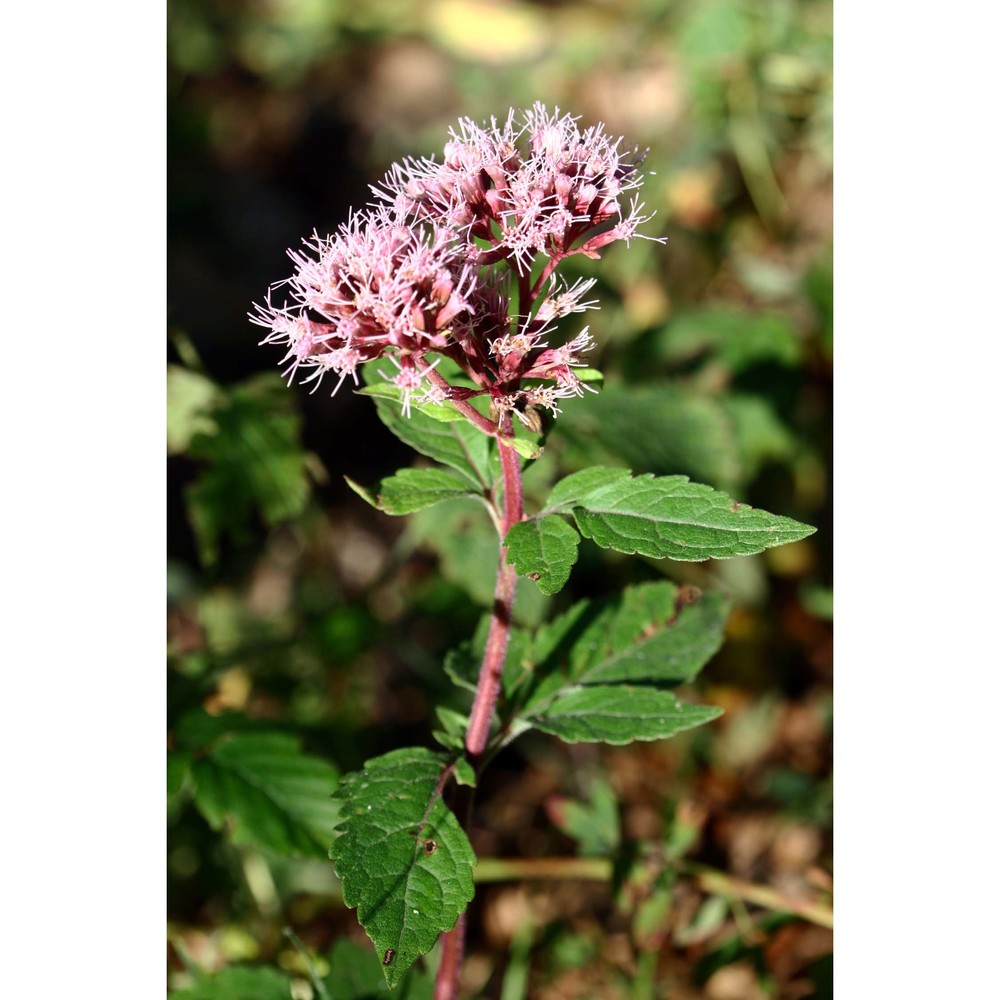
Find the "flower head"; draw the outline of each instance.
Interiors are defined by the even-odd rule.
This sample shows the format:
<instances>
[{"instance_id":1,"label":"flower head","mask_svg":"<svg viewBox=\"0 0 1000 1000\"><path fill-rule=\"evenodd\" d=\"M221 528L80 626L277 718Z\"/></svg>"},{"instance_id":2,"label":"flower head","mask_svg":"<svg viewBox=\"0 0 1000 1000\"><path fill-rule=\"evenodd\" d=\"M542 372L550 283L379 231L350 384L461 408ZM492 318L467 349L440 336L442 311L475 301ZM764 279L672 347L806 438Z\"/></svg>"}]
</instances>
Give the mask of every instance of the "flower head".
<instances>
[{"instance_id":1,"label":"flower head","mask_svg":"<svg viewBox=\"0 0 1000 1000\"><path fill-rule=\"evenodd\" d=\"M312 239L303 250L288 251L297 268L292 276L277 287L285 286L292 302L275 307L269 294L266 305L258 306L252 321L271 330L261 343L279 343L289 346L285 359L293 361L286 373L293 377L298 368L315 369L304 381L320 380L328 370L344 376L353 375L358 364L378 358L391 349L401 356L419 356L448 346L453 322L470 308L467 299L476 284L476 275L453 232L410 221L386 208L353 216L333 237Z\"/></svg>"},{"instance_id":2,"label":"flower head","mask_svg":"<svg viewBox=\"0 0 1000 1000\"><path fill-rule=\"evenodd\" d=\"M462 118L444 150L444 161L407 159L391 168L375 195L417 218L425 218L464 231L467 240L484 240L492 245L479 256L484 264L510 258L522 273L537 254L560 258L581 252L597 258L597 249L617 239L630 240L647 217L639 200L631 199L627 213L621 208L621 195L642 185L637 151L621 151L622 139L612 140L601 124L580 131L577 117L551 112L538 101L518 122L512 109L502 126L493 118L487 127Z\"/></svg>"},{"instance_id":3,"label":"flower head","mask_svg":"<svg viewBox=\"0 0 1000 1000\"><path fill-rule=\"evenodd\" d=\"M329 372L338 379L333 392L365 362L388 356L395 369L380 372L399 389L406 414L414 403L487 396L501 420L511 412L528 424L527 411L541 406L558 413L558 401L588 389L573 370L594 344L587 329L560 345L549 343L560 319L597 306L584 298L594 285L593 278L568 285L553 274L562 259L580 253L597 258L599 249L618 239L629 241L646 217L635 193L643 183L636 151L628 152L599 125L580 130L577 118L536 103L530 110L482 125L462 118L444 148L443 159L407 159L392 167L376 192L378 204L356 214L331 237L316 236L289 254L296 267L291 277L274 285L250 319L269 331L262 342L285 346L284 375L319 385ZM433 370L444 355L457 363L475 387L451 385ZM531 269L540 257L546 260L537 278ZM286 300L278 306L271 300L281 288Z\"/></svg>"}]
</instances>

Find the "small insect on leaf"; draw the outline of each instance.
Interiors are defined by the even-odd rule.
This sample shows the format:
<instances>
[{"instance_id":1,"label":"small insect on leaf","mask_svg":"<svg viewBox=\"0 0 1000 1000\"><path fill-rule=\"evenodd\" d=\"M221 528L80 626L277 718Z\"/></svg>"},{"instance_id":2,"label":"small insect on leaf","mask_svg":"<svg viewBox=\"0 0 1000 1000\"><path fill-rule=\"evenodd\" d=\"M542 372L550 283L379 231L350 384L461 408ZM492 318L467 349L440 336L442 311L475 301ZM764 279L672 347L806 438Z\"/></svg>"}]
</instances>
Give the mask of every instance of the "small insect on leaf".
<instances>
[{"instance_id":1,"label":"small insect on leaf","mask_svg":"<svg viewBox=\"0 0 1000 1000\"><path fill-rule=\"evenodd\" d=\"M389 966L392 962L395 956L395 951L390 948L385 951L382 962L383 966Z\"/></svg>"}]
</instances>

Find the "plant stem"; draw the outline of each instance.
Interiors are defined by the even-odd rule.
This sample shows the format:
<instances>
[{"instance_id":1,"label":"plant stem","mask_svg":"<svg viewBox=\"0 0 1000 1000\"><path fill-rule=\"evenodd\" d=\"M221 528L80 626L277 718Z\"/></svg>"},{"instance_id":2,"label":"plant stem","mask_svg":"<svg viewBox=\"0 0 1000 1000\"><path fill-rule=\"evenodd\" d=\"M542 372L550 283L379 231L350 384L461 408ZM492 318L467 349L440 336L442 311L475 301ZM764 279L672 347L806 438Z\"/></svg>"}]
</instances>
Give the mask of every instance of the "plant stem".
<instances>
[{"instance_id":1,"label":"plant stem","mask_svg":"<svg viewBox=\"0 0 1000 1000\"><path fill-rule=\"evenodd\" d=\"M492 616L474 701L466 734L466 748L472 758L478 758L486 748L490 724L499 694L507 648L517 579L514 567L506 562L507 551L503 541L510 527L523 519L523 498L520 459L514 448L506 443L512 435L512 420L509 413L503 415L496 430L503 480L504 507L500 524L501 534L499 561ZM457 1000L459 976L463 958L466 915L462 913L455 927L441 936L441 958L435 978L434 1000Z\"/></svg>"},{"instance_id":2,"label":"plant stem","mask_svg":"<svg viewBox=\"0 0 1000 1000\"><path fill-rule=\"evenodd\" d=\"M514 567L507 562L507 550L501 538L498 570L491 623L487 639L475 697L466 734L466 748L471 756L476 757L483 753L487 743L490 724L500 689L504 662L507 649L517 577ZM511 419L509 414L504 414L497 439L500 455L504 487L504 512L501 524L503 538L512 526L523 518L523 500L520 461L516 451L504 441L511 433Z\"/></svg>"},{"instance_id":3,"label":"plant stem","mask_svg":"<svg viewBox=\"0 0 1000 1000\"><path fill-rule=\"evenodd\" d=\"M459 974L463 957L466 914L462 913L453 929L441 936L441 956L435 979L435 986L433 1000L457 1000Z\"/></svg>"}]
</instances>

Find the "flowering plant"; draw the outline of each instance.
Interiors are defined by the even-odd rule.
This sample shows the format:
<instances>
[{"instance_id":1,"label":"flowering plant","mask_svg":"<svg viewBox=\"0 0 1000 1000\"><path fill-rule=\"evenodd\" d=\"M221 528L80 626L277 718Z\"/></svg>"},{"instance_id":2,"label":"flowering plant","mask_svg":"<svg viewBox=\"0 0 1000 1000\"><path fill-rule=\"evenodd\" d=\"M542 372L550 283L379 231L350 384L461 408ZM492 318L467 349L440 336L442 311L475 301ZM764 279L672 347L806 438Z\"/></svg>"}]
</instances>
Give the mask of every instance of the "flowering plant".
<instances>
[{"instance_id":1,"label":"flowering plant","mask_svg":"<svg viewBox=\"0 0 1000 1000\"><path fill-rule=\"evenodd\" d=\"M559 321L592 308L593 279L566 282L555 271L571 255L599 258L601 249L620 239L628 244L648 218L639 199L641 156L596 126L581 131L576 118L536 105L483 126L463 118L445 146L443 159L403 160L373 190L377 201L326 239L315 235L304 251L291 251L295 273L273 287L251 318L269 331L263 342L285 346L285 376L318 386L328 374L336 390L365 363L389 359L366 388L389 428L438 466L403 470L370 490L351 484L370 503L389 514L404 515L450 499L471 498L485 505L498 532L498 567L492 608L475 640L449 655L444 668L457 685L474 693L468 715L441 708L440 751L407 747L368 761L363 771L343 777L336 793L343 815L330 854L350 905L374 943L390 988L443 935L435 985L436 1000L457 996L466 907L473 895L475 856L461 821L471 813L475 785L492 754L531 728L573 743L663 739L717 717L718 709L680 702L673 689L691 680L720 646L727 610L725 598L664 582L628 588L617 601L581 602L533 633L512 624L517 576L529 577L544 594L556 594L568 580L582 536L621 552L690 561L750 554L812 534L811 527L737 503L721 492L679 476L633 476L625 468L589 467L557 481L539 511L526 513L522 485L524 463L540 457L548 418L559 413L559 401L595 389L583 357L593 344L587 328L562 336Z\"/></svg>"}]
</instances>

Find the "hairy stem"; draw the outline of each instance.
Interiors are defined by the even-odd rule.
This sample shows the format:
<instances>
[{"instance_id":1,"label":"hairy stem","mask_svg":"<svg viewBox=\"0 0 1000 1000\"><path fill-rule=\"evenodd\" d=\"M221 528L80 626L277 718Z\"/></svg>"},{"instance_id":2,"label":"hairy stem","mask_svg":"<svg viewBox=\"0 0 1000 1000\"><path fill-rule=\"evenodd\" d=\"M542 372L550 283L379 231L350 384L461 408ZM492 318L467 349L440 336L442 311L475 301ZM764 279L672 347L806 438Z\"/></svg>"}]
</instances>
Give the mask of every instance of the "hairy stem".
<instances>
[{"instance_id":1,"label":"hairy stem","mask_svg":"<svg viewBox=\"0 0 1000 1000\"><path fill-rule=\"evenodd\" d=\"M515 568L507 562L507 550L502 542L511 526L523 519L523 498L520 459L513 447L506 443L513 433L510 413L502 416L496 431L503 479L503 513L500 521L501 537L498 569L491 623L479 676L475 698L466 733L466 749L473 759L478 758L486 748L490 724L500 689L508 642L517 578ZM454 929L441 936L441 959L435 978L434 1000L457 1000L459 976L464 952L465 916L463 912ZM471 797L467 805L471 811Z\"/></svg>"},{"instance_id":2,"label":"hairy stem","mask_svg":"<svg viewBox=\"0 0 1000 1000\"><path fill-rule=\"evenodd\" d=\"M466 914L462 913L453 929L441 936L441 952L440 961L435 979L435 986L433 1000L457 1000L459 975L463 958Z\"/></svg>"},{"instance_id":3,"label":"hairy stem","mask_svg":"<svg viewBox=\"0 0 1000 1000\"><path fill-rule=\"evenodd\" d=\"M484 751L488 739L489 729L500 688L509 635L517 579L514 567L507 562L507 550L501 541L498 570L491 622L478 681L476 694L466 734L466 750L475 758ZM504 511L501 525L504 538L512 525L523 519L523 500L520 461L514 449L505 443L504 436L497 436L504 482ZM500 430L509 436L511 430L510 414L504 414Z\"/></svg>"}]
</instances>

